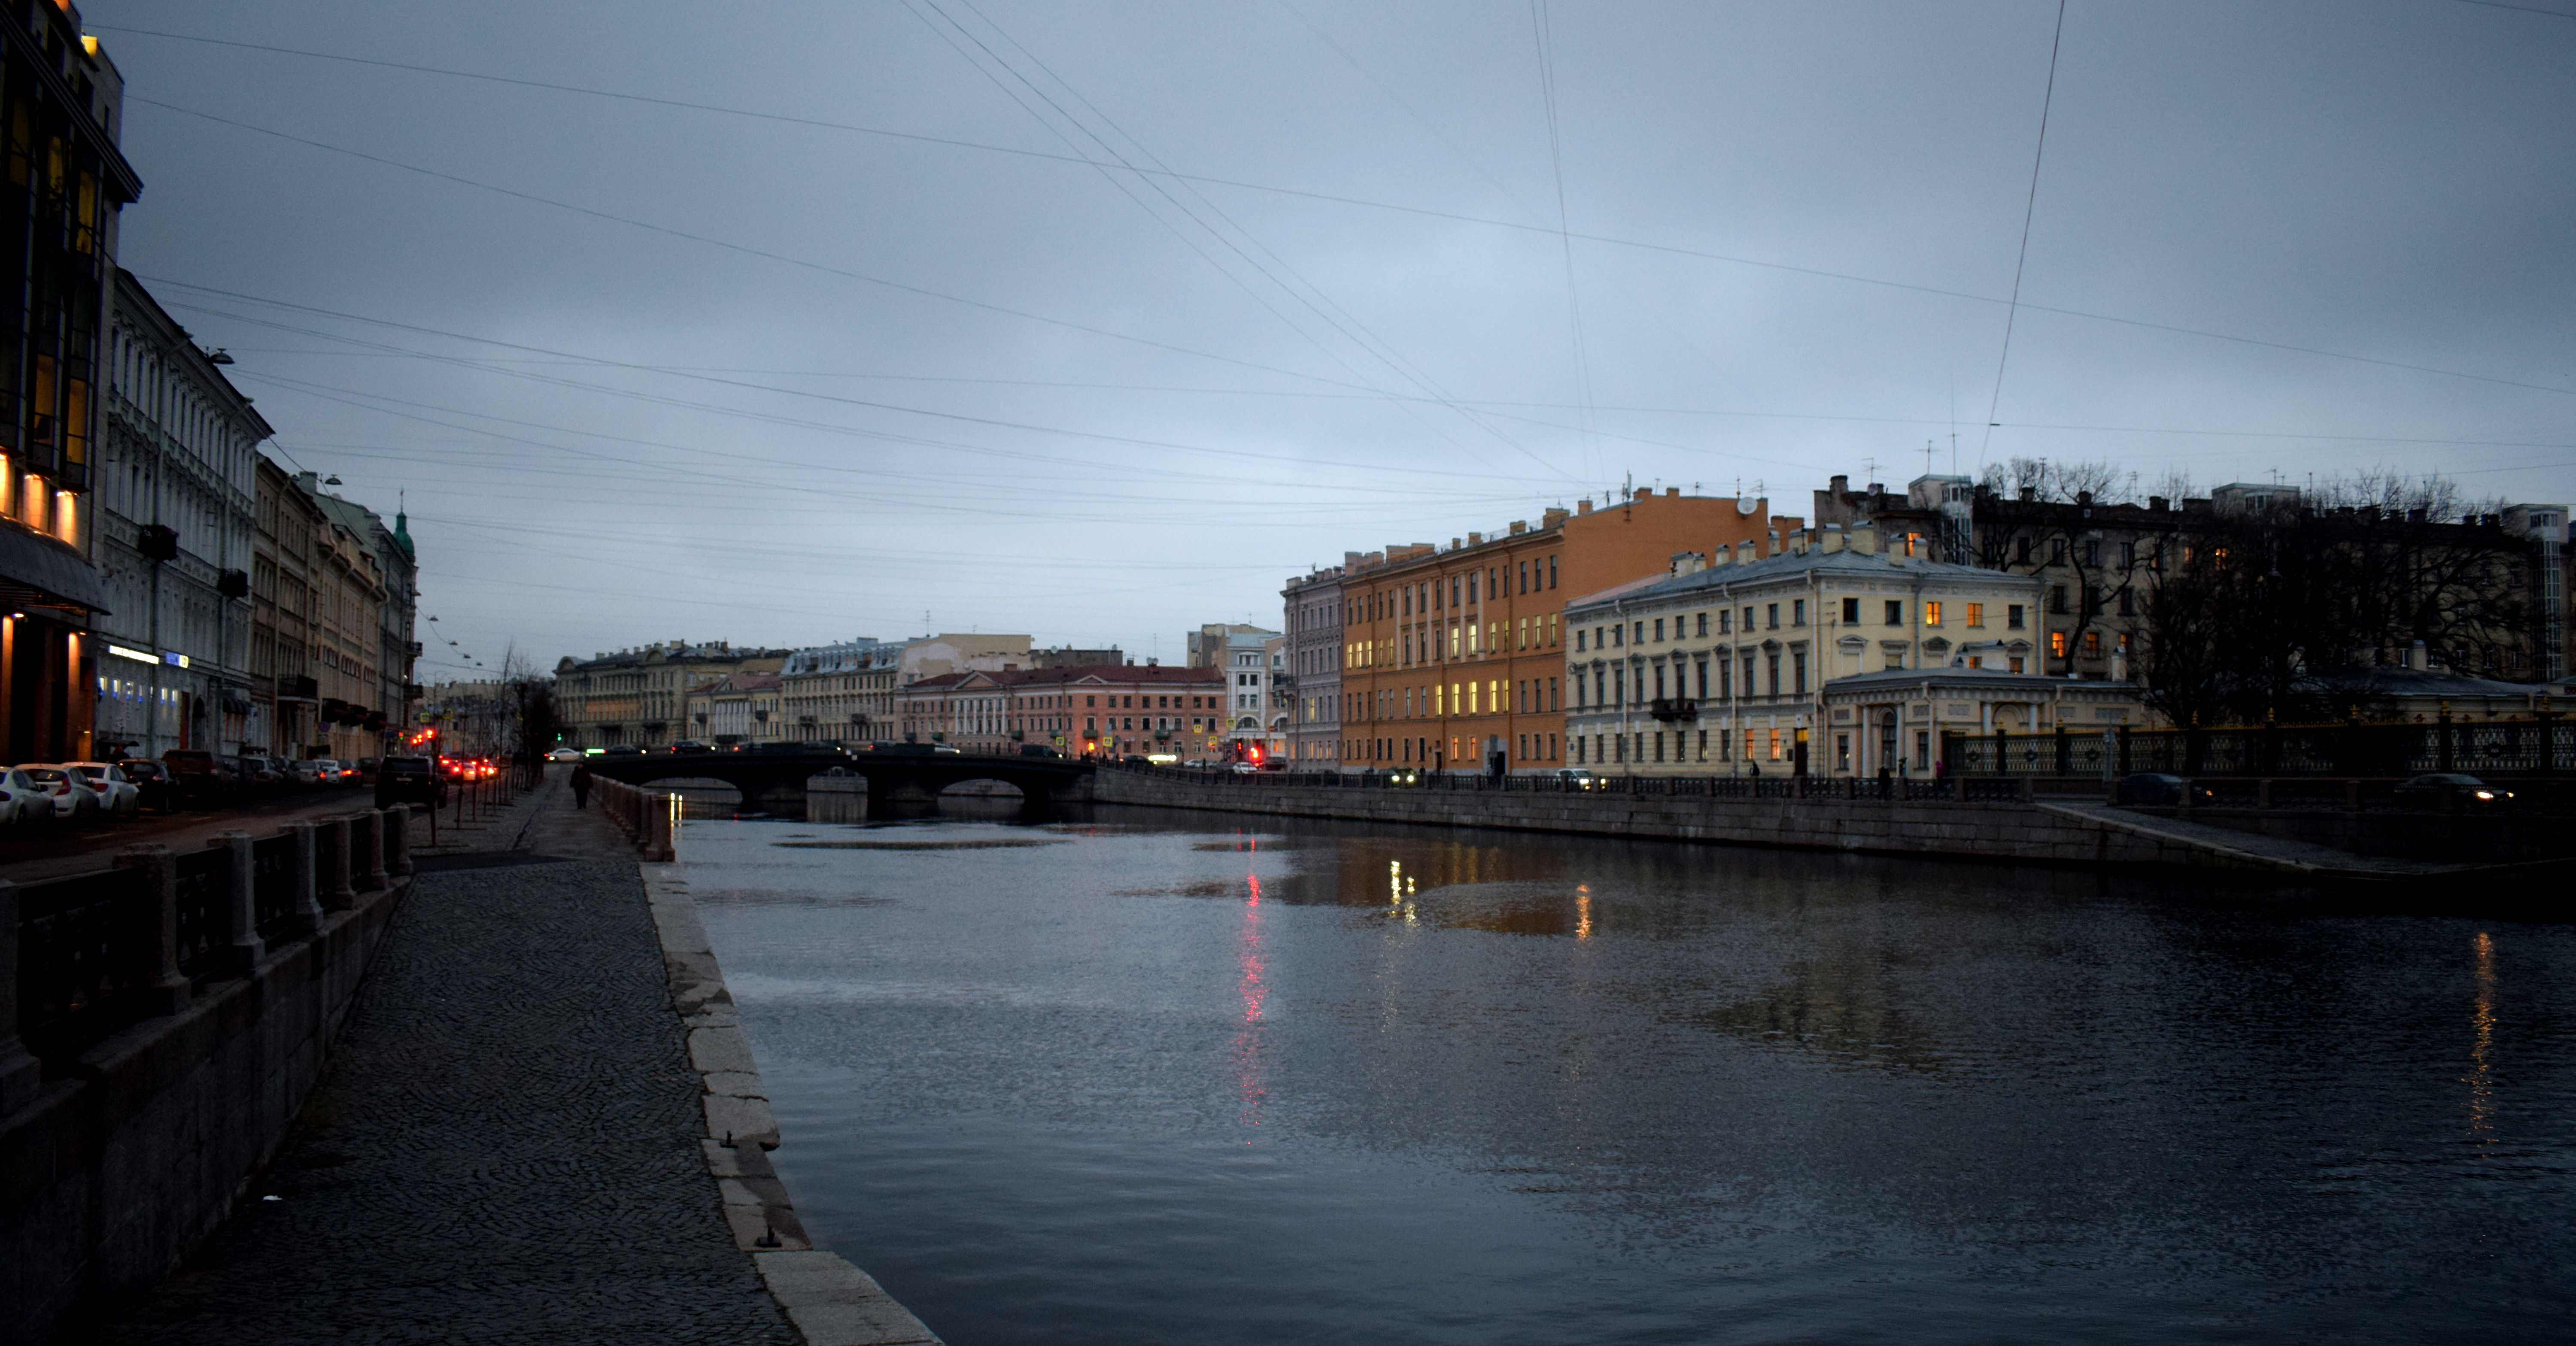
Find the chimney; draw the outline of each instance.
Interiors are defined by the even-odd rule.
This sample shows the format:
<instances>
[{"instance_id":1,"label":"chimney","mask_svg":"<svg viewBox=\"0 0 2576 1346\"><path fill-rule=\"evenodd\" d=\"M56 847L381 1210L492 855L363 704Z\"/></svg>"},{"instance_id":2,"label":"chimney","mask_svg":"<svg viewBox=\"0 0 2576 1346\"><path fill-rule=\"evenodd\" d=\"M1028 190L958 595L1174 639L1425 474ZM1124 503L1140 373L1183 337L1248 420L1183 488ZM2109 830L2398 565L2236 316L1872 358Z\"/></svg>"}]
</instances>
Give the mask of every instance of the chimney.
<instances>
[{"instance_id":1,"label":"chimney","mask_svg":"<svg viewBox=\"0 0 2576 1346\"><path fill-rule=\"evenodd\" d=\"M1576 511L1577 515L1587 515L1591 512L1593 507L1590 499L1586 497L1578 501Z\"/></svg>"},{"instance_id":2,"label":"chimney","mask_svg":"<svg viewBox=\"0 0 2576 1346\"><path fill-rule=\"evenodd\" d=\"M1632 499L1641 501L1651 499L1654 491L1650 488L1636 488Z\"/></svg>"},{"instance_id":3,"label":"chimney","mask_svg":"<svg viewBox=\"0 0 2576 1346\"><path fill-rule=\"evenodd\" d=\"M1776 556L1782 553L1784 549L1781 534L1775 529L1766 532L1767 554Z\"/></svg>"},{"instance_id":4,"label":"chimney","mask_svg":"<svg viewBox=\"0 0 2576 1346\"><path fill-rule=\"evenodd\" d=\"M2150 496L2148 502L2150 512L2166 512L2169 508L2169 502L2165 497L2157 496Z\"/></svg>"},{"instance_id":5,"label":"chimney","mask_svg":"<svg viewBox=\"0 0 2576 1346\"><path fill-rule=\"evenodd\" d=\"M1848 474L1836 474L1830 478L1829 492L1839 504L1842 497L1848 494Z\"/></svg>"},{"instance_id":6,"label":"chimney","mask_svg":"<svg viewBox=\"0 0 2576 1346\"><path fill-rule=\"evenodd\" d=\"M1758 543L1748 539L1736 544L1736 564L1748 564L1759 559Z\"/></svg>"},{"instance_id":7,"label":"chimney","mask_svg":"<svg viewBox=\"0 0 2576 1346\"><path fill-rule=\"evenodd\" d=\"M1514 521L1509 526L1509 535L1516 536L1524 534L1527 530L1527 525L1525 521Z\"/></svg>"},{"instance_id":8,"label":"chimney","mask_svg":"<svg viewBox=\"0 0 2576 1346\"><path fill-rule=\"evenodd\" d=\"M1723 546L1715 547L1711 555L1710 563L1712 567L1722 567L1732 564L1734 557L1733 549Z\"/></svg>"},{"instance_id":9,"label":"chimney","mask_svg":"<svg viewBox=\"0 0 2576 1346\"><path fill-rule=\"evenodd\" d=\"M1482 533L1472 532L1467 535L1466 540L1468 546L1476 546L1481 545L1484 539Z\"/></svg>"},{"instance_id":10,"label":"chimney","mask_svg":"<svg viewBox=\"0 0 2576 1346\"><path fill-rule=\"evenodd\" d=\"M301 471L295 474L294 480L299 489L308 494L318 493L318 474L313 471Z\"/></svg>"},{"instance_id":11,"label":"chimney","mask_svg":"<svg viewBox=\"0 0 2576 1346\"><path fill-rule=\"evenodd\" d=\"M1877 536L1875 530L1870 528L1855 528L1849 531L1847 546L1850 551L1863 555L1875 554L1877 550Z\"/></svg>"},{"instance_id":12,"label":"chimney","mask_svg":"<svg viewBox=\"0 0 2576 1346\"><path fill-rule=\"evenodd\" d=\"M1667 499L1678 499L1681 495L1681 489L1678 487L1665 488L1664 494Z\"/></svg>"},{"instance_id":13,"label":"chimney","mask_svg":"<svg viewBox=\"0 0 2576 1346\"><path fill-rule=\"evenodd\" d=\"M1823 554L1831 555L1844 551L1846 538L1839 524L1826 524L1821 534L1819 544Z\"/></svg>"}]
</instances>

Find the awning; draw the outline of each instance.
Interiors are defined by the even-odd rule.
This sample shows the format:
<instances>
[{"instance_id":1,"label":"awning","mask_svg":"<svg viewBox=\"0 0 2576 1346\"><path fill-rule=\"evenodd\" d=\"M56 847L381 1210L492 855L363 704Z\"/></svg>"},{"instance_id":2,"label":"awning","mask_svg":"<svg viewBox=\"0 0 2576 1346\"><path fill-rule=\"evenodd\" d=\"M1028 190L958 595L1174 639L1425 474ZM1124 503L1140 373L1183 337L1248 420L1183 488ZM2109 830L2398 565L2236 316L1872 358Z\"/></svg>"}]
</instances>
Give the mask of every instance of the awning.
<instances>
[{"instance_id":1,"label":"awning","mask_svg":"<svg viewBox=\"0 0 2576 1346\"><path fill-rule=\"evenodd\" d=\"M19 525L0 522L0 601L109 616L97 570L76 549L55 539Z\"/></svg>"}]
</instances>

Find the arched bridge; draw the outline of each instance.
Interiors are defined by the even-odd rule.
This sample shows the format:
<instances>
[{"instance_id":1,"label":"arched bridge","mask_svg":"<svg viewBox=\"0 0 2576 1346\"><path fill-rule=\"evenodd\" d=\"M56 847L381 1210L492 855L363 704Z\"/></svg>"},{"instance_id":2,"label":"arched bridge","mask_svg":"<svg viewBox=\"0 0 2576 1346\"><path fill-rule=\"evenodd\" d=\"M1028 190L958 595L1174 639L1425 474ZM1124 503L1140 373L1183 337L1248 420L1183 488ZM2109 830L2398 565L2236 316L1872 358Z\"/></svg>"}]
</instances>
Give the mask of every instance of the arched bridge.
<instances>
[{"instance_id":1,"label":"arched bridge","mask_svg":"<svg viewBox=\"0 0 2576 1346\"><path fill-rule=\"evenodd\" d=\"M684 780L719 780L739 791L747 806L778 812L803 812L808 779L837 771L866 779L869 817L882 816L891 803L927 803L952 786L985 779L1012 785L1021 791L1024 813L1041 814L1053 803L1089 799L1093 766L1080 761L1057 758L976 755L906 749L913 745L894 745L893 751L775 753L735 752L601 756L585 759L594 775L637 785Z\"/></svg>"}]
</instances>

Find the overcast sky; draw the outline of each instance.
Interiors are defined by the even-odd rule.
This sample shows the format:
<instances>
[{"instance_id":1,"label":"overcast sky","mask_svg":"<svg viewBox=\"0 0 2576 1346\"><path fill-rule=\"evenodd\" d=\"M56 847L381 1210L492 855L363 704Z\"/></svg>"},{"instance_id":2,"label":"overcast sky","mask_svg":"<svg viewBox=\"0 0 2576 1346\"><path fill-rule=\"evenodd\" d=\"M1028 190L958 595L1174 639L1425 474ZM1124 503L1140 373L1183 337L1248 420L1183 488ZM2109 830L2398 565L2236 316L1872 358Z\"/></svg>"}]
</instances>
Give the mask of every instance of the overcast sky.
<instances>
[{"instance_id":1,"label":"overcast sky","mask_svg":"<svg viewBox=\"0 0 2576 1346\"><path fill-rule=\"evenodd\" d=\"M1796 514L1833 472L1891 482L2016 455L2117 460L2149 485L2180 469L2207 485L2380 467L2453 473L2472 494L2576 499L2576 18L2465 0L2070 0L2034 195L2055 3L1083 3L335 3L95 0L83 14L128 79L124 144L146 187L124 218L121 258L232 370L279 432L270 452L389 514L405 495L420 550L429 682L496 667L507 645L545 661L671 637L787 645L971 627L1179 658L1183 630L1215 619L1277 623L1282 579L1350 551L1492 529L1625 480L1754 494Z\"/></svg>"}]
</instances>

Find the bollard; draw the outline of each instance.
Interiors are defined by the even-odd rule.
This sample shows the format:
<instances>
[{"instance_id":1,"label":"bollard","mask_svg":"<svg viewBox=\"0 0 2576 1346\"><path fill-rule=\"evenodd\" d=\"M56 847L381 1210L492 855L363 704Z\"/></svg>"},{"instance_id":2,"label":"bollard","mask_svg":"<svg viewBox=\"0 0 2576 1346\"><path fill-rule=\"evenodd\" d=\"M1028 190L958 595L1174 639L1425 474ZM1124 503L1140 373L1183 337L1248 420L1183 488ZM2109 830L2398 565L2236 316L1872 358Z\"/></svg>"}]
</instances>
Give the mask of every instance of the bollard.
<instances>
[{"instance_id":1,"label":"bollard","mask_svg":"<svg viewBox=\"0 0 2576 1346\"><path fill-rule=\"evenodd\" d=\"M381 891L389 885L383 856L385 813L381 810L370 808L361 810L349 821L352 843L357 849L351 854L352 886L364 881L364 891Z\"/></svg>"},{"instance_id":2,"label":"bollard","mask_svg":"<svg viewBox=\"0 0 2576 1346\"><path fill-rule=\"evenodd\" d=\"M4 1117L33 1100L41 1085L41 1064L26 1050L18 1032L19 991L17 984L19 969L18 942L19 920L16 884L0 879L0 993L0 1040L0 1117Z\"/></svg>"},{"instance_id":3,"label":"bollard","mask_svg":"<svg viewBox=\"0 0 2576 1346\"><path fill-rule=\"evenodd\" d=\"M209 848L227 850L229 862L227 869L228 925L232 970L245 975L255 968L265 952L265 944L256 930L255 872L250 834L239 829L220 833L208 841Z\"/></svg>"},{"instance_id":4,"label":"bollard","mask_svg":"<svg viewBox=\"0 0 2576 1346\"><path fill-rule=\"evenodd\" d=\"M155 1015L173 1014L188 1005L194 991L188 979L180 973L177 960L177 880L176 857L165 844L135 844L118 849L111 862L113 869L146 869L148 885L154 895L154 915L147 930L148 944L145 960L150 971L148 1012Z\"/></svg>"},{"instance_id":5,"label":"bollard","mask_svg":"<svg viewBox=\"0 0 2576 1346\"><path fill-rule=\"evenodd\" d=\"M328 891L318 870L314 841L318 824L308 820L295 820L283 824L281 831L293 839L294 866L295 870L292 927L295 937L306 938L318 932L325 917L320 900Z\"/></svg>"},{"instance_id":6,"label":"bollard","mask_svg":"<svg viewBox=\"0 0 2576 1346\"><path fill-rule=\"evenodd\" d=\"M384 847L384 868L388 875L397 878L410 876L413 872L408 841L408 827L411 809L408 804L395 804L385 808Z\"/></svg>"}]
</instances>

